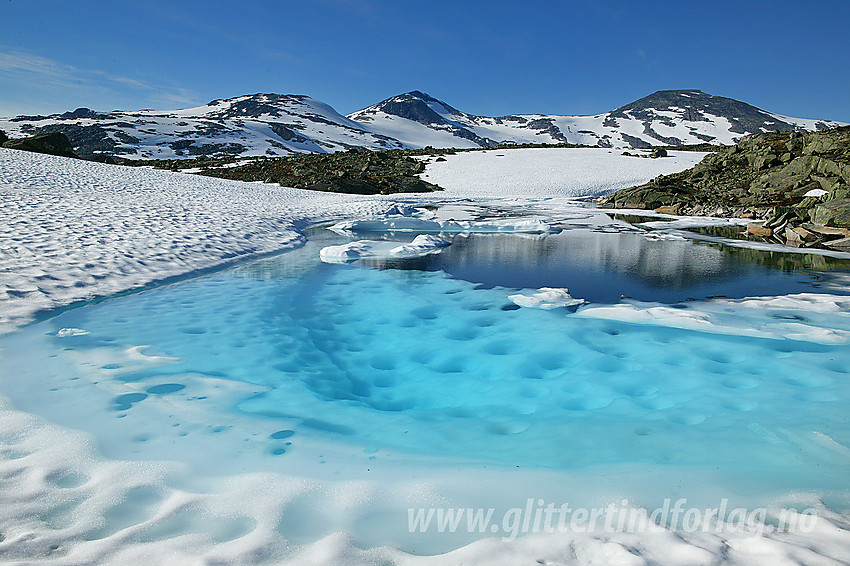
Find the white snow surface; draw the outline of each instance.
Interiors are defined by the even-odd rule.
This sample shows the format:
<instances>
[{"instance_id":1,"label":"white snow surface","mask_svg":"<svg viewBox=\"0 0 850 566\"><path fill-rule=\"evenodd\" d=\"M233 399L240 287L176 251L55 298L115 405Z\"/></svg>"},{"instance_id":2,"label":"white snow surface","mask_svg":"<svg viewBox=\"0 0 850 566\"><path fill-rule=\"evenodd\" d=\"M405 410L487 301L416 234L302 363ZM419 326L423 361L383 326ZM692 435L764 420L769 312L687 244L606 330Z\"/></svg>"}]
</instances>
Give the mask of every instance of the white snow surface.
<instances>
[{"instance_id":1,"label":"white snow surface","mask_svg":"<svg viewBox=\"0 0 850 566\"><path fill-rule=\"evenodd\" d=\"M374 149L389 149L405 147L400 142L365 130L357 123L343 116L326 103L303 95L256 94L215 101L199 107L176 110L115 111L79 118L60 116L0 119L0 128L14 138L32 135L32 128L52 127L70 125L101 128L108 132L109 140L115 144L114 152L132 159L177 159L197 156L186 146L191 145L196 149L206 146L216 155L236 155L240 157L281 156L309 152L323 153L344 150L352 146ZM255 110L254 105L259 105L262 110Z\"/></svg>"},{"instance_id":2,"label":"white snow surface","mask_svg":"<svg viewBox=\"0 0 850 566\"><path fill-rule=\"evenodd\" d=\"M91 437L18 410L0 397L0 556L12 564L232 564L351 565L382 564L403 566L546 564L550 566L596 564L850 564L850 535L844 518L821 506L809 532L675 533L655 525L640 533L539 532L508 541L483 533L477 541L460 540L443 554L417 556L392 547L363 544L363 531L391 520L389 502L408 502L413 506L492 506L492 499L480 499L480 477L501 482L506 494L520 492L532 482L542 495L561 489L565 476L503 474L487 470L459 478L450 467L429 477L383 478L364 475L348 480L317 479L266 473L203 478L177 463L104 459ZM303 239L297 230L311 223L410 211L386 198L324 194L137 168L121 167L0 149L0 323L6 332L30 320L38 312L138 288L151 283L298 245ZM542 164L568 163L557 183L555 166L539 182L525 150L516 162L525 162L525 178L501 185L493 154L451 156L445 164L428 166L430 174L439 171L448 182L445 200L487 194L546 208L549 196L599 193L662 173L652 168L685 168L696 156L653 161L625 158L600 150L536 155ZM813 295L739 301L735 306L819 310L830 316L846 316L846 299ZM306 541L292 542L281 537L281 518L303 523L308 532L322 533ZM135 364L156 364L164 361L141 353L141 346L125 352ZM723 301L708 306L709 317L722 317ZM86 329L66 328L58 332L72 338ZM588 501L596 502L593 485L584 485ZM462 180L467 173L475 178L467 185Z\"/></svg>"},{"instance_id":3,"label":"white snow surface","mask_svg":"<svg viewBox=\"0 0 850 566\"><path fill-rule=\"evenodd\" d=\"M657 159L623 156L622 152L600 148L563 148L559 149L526 149L465 152L447 156L444 162L429 162L421 178L446 189L446 194L473 197L553 196L572 197L598 196L643 183L655 177L688 169L703 159L706 154L699 152L671 151L670 157Z\"/></svg>"},{"instance_id":4,"label":"white snow surface","mask_svg":"<svg viewBox=\"0 0 850 566\"><path fill-rule=\"evenodd\" d=\"M430 254L437 253L451 243L431 234L419 234L412 242L402 244L398 242L381 240L361 240L347 244L323 247L320 251L320 259L327 263L346 263L362 259L392 259L417 257Z\"/></svg>"},{"instance_id":5,"label":"white snow surface","mask_svg":"<svg viewBox=\"0 0 850 566\"><path fill-rule=\"evenodd\" d=\"M535 292L525 293L521 293L508 296L508 299L520 307L533 308L537 308L545 310L580 305L586 302L585 299L575 298L570 295L568 289L564 288L553 288L543 287Z\"/></svg>"},{"instance_id":6,"label":"white snow surface","mask_svg":"<svg viewBox=\"0 0 850 566\"><path fill-rule=\"evenodd\" d=\"M850 332L843 330L850 315L850 299L844 296L804 293L778 297L757 297L740 300L720 299L683 304L677 308L660 304L635 301L627 301L612 305L590 305L580 308L574 316L661 326L706 333L763 338L778 340L793 340L824 344L850 344ZM811 323L803 324L775 318L775 310L798 315L814 312L822 313L817 326ZM751 308L754 312L743 325L741 317L735 314L739 307Z\"/></svg>"},{"instance_id":7,"label":"white snow surface","mask_svg":"<svg viewBox=\"0 0 850 566\"><path fill-rule=\"evenodd\" d=\"M389 210L393 204L385 200L313 192L255 183L244 183L165 171L109 165L0 148L0 226L4 226L0 238L0 333L32 319L37 312L51 310L78 302L142 287L150 283L227 264L237 259L286 249L300 244L304 239L297 229L308 224L353 215L375 215Z\"/></svg>"},{"instance_id":8,"label":"white snow surface","mask_svg":"<svg viewBox=\"0 0 850 566\"><path fill-rule=\"evenodd\" d=\"M421 93L414 92L394 97L350 114L348 118L361 124L364 129L393 137L410 147L430 146L444 148L452 147L459 148L480 146L481 139L499 143L565 143L604 147L629 148L644 145L667 145L674 139L683 144L698 144L707 142L727 145L737 143L745 134L726 117L715 115L696 107L698 118L693 117L689 93L680 93L682 105L647 110L650 120L629 110L607 112L590 116L531 114L492 117L472 115L447 106ZM426 124L385 111L385 104L407 104L412 98L417 98L431 109L441 121ZM830 127L845 125L836 121L793 118L770 113L763 114L797 128L812 130L825 126Z\"/></svg>"}]
</instances>

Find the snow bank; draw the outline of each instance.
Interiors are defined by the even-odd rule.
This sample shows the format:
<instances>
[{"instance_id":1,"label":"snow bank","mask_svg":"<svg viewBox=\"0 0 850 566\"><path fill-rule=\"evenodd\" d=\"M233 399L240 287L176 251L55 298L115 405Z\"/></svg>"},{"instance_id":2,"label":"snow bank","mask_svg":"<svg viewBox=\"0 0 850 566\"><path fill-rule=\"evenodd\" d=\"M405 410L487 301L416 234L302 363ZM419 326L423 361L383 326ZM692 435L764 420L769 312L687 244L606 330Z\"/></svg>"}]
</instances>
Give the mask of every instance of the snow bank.
<instances>
[{"instance_id":1,"label":"snow bank","mask_svg":"<svg viewBox=\"0 0 850 566\"><path fill-rule=\"evenodd\" d=\"M362 259L395 259L417 257L430 254L437 253L451 243L436 236L428 234L420 234L412 242L405 244L389 241L362 240L342 245L328 246L320 250L320 257L323 262L330 263L346 263Z\"/></svg>"},{"instance_id":2,"label":"snow bank","mask_svg":"<svg viewBox=\"0 0 850 566\"><path fill-rule=\"evenodd\" d=\"M574 298L569 294L569 290L564 288L550 288L544 287L534 293L526 294L515 294L508 297L512 302L521 307L549 310L557 308L580 305L586 302L584 299Z\"/></svg>"},{"instance_id":3,"label":"snow bank","mask_svg":"<svg viewBox=\"0 0 850 566\"><path fill-rule=\"evenodd\" d=\"M466 152L445 156L445 162L430 162L421 177L444 188L446 196L462 195L468 197L564 196L573 197L599 196L621 189L645 183L655 177L688 169L700 161L706 153L670 151L671 157L654 159L623 156L620 151L597 148L563 148L559 149L525 149Z\"/></svg>"},{"instance_id":4,"label":"snow bank","mask_svg":"<svg viewBox=\"0 0 850 566\"><path fill-rule=\"evenodd\" d=\"M219 266L239 259L290 248L304 242L298 229L309 223L337 219L344 216L410 212L385 200L312 192L254 183L246 183L156 170L109 165L0 148L0 226L0 334L32 319L38 312L138 288L153 282Z\"/></svg>"},{"instance_id":5,"label":"snow bank","mask_svg":"<svg viewBox=\"0 0 850 566\"><path fill-rule=\"evenodd\" d=\"M532 518L525 527L515 520L517 529L530 527L531 533L513 538L502 532L502 516L493 515L499 534L486 533L473 543L453 545L450 551L433 555L405 551L389 546L364 546L342 531L325 527L325 535L299 544L281 538L281 524L317 529L345 520L355 530L361 522L389 521L406 522L408 518L382 515L382 502L400 497L399 493L374 481L316 481L270 473L258 473L203 480L177 464L107 460L101 457L87 436L51 425L0 402L0 500L3 537L0 541L0 559L5 563L122 566L128 564L209 564L351 566L382 564L389 566L512 566L519 564L575 565L622 564L636 565L795 564L833 564L850 562L850 535L842 517L817 504L805 530L755 532L729 529L690 532L674 531L650 523L640 532L593 530L581 524L564 532L547 532ZM415 505L448 507L458 504L457 498L441 499L425 481L409 481L403 489L415 496ZM474 492L477 475L456 481L458 488ZM452 533L411 533L410 539L434 537L453 540ZM503 486L507 492L518 488L516 479ZM465 518L458 531L467 531ZM612 504L627 511L618 500Z\"/></svg>"}]
</instances>

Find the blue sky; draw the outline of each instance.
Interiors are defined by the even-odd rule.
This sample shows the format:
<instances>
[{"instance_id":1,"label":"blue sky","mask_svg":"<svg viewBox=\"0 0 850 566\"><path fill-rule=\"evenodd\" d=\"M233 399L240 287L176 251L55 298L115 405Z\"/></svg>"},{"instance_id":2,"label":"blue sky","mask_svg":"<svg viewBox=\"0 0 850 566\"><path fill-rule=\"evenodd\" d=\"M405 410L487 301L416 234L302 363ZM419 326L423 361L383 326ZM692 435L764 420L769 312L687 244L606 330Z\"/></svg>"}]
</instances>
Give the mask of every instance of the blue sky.
<instances>
[{"instance_id":1,"label":"blue sky","mask_svg":"<svg viewBox=\"0 0 850 566\"><path fill-rule=\"evenodd\" d=\"M787 116L850 121L850 0L794 2L598 1L526 2L411 0L376 1L332 0L214 2L210 0L131 1L0 0L0 115L58 112L85 106L101 110L192 107L214 99L258 92L310 94L345 114L406 91L421 89L464 111L485 116L518 113L591 114L605 112L660 89L691 88L739 99Z\"/></svg>"}]
</instances>

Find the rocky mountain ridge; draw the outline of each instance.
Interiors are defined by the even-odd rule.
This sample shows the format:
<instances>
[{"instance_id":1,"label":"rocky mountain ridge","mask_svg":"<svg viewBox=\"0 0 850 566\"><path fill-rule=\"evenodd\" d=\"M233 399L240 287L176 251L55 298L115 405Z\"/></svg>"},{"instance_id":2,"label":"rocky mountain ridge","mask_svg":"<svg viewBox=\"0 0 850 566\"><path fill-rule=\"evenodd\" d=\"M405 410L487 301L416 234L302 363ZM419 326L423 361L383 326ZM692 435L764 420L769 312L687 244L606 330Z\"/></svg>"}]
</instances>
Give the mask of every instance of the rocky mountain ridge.
<instances>
[{"instance_id":1,"label":"rocky mountain ridge","mask_svg":"<svg viewBox=\"0 0 850 566\"><path fill-rule=\"evenodd\" d=\"M673 146L705 143L731 145L747 134L771 131L819 130L843 125L835 121L791 118L768 112L744 102L691 89L659 91L609 112L592 116L524 115L489 117L466 114L420 91L414 91L396 96L349 115L352 120L364 123L375 131L379 130L408 144L413 144L422 139L430 139L436 148L446 144L455 147L485 147L505 143L566 143L592 146L642 148L663 145Z\"/></svg>"},{"instance_id":2,"label":"rocky mountain ridge","mask_svg":"<svg viewBox=\"0 0 850 566\"><path fill-rule=\"evenodd\" d=\"M48 116L21 116L0 120L0 129L17 138L60 132L69 137L76 153L85 158L121 157L131 159L186 159L200 156L219 157L285 156L303 153L331 153L361 147L369 150L489 147L500 144L565 144L631 148L702 143L732 144L746 134L769 131L816 130L842 125L835 121L787 118L761 110L746 103L693 90L660 91L612 111L593 116L519 115L488 117L467 114L423 92L414 90L345 116L323 102L304 95L258 94L213 101L197 108L169 111L148 110L99 112L84 108Z\"/></svg>"}]
</instances>

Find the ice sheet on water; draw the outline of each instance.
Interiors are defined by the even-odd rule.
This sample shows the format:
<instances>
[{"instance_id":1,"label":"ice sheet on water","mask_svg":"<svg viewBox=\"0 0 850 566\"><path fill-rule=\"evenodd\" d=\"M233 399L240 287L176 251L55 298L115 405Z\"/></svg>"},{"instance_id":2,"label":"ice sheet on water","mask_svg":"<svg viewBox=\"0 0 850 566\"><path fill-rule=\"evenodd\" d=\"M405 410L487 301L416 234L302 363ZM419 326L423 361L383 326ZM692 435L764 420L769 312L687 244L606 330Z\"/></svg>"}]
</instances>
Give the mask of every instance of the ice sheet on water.
<instances>
[{"instance_id":1,"label":"ice sheet on water","mask_svg":"<svg viewBox=\"0 0 850 566\"><path fill-rule=\"evenodd\" d=\"M638 301L628 301L613 305L590 305L579 309L574 316L661 326L708 333L782 340L794 340L824 344L847 344L850 340L850 297L835 295L804 293L777 297L755 297L735 300L727 299L717 299L684 303L672 306ZM819 313L814 318L810 313Z\"/></svg>"},{"instance_id":2,"label":"ice sheet on water","mask_svg":"<svg viewBox=\"0 0 850 566\"><path fill-rule=\"evenodd\" d=\"M559 232L560 229L538 218L507 218L484 221L470 221L430 220L421 218L403 217L399 218L391 217L344 221L329 227L333 231L344 234L362 232L399 232L432 233L521 233L542 234Z\"/></svg>"},{"instance_id":3,"label":"ice sheet on water","mask_svg":"<svg viewBox=\"0 0 850 566\"><path fill-rule=\"evenodd\" d=\"M444 248L450 245L450 242L431 234L419 234L411 243L403 243L379 240L360 240L346 244L323 247L320 252L320 259L327 263L347 263L361 259L397 259L418 257L439 252Z\"/></svg>"}]
</instances>

